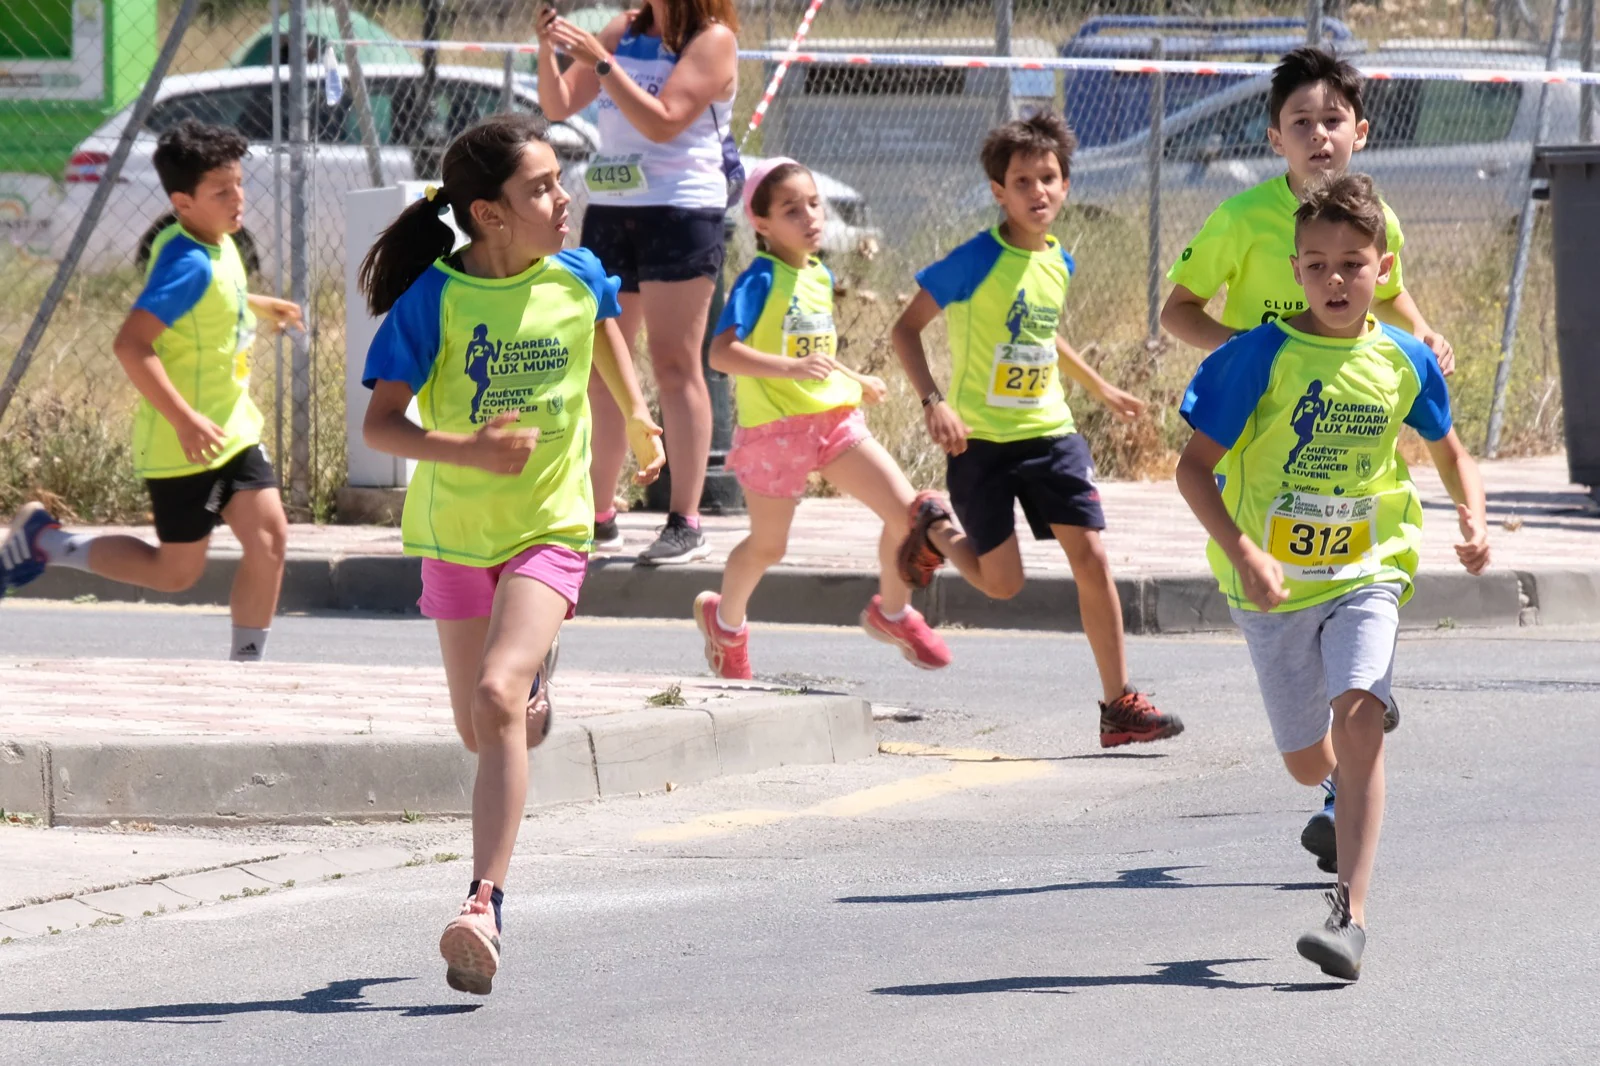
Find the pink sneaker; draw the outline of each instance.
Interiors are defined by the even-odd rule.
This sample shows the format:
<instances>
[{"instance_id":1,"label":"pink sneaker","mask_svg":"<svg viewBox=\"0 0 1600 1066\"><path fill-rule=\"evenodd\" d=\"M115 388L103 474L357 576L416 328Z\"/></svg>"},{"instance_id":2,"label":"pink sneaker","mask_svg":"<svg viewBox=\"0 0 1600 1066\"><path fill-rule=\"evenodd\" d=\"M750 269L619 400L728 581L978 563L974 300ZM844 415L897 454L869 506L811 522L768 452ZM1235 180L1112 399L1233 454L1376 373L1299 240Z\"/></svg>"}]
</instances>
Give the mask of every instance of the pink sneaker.
<instances>
[{"instance_id":1,"label":"pink sneaker","mask_svg":"<svg viewBox=\"0 0 1600 1066\"><path fill-rule=\"evenodd\" d=\"M919 668L930 670L943 668L952 661L952 654L943 640L928 625L922 615L913 608L908 607L905 616L898 621L890 621L881 610L881 596L875 595L861 616L861 625L868 635L881 642L897 646L907 660Z\"/></svg>"},{"instance_id":2,"label":"pink sneaker","mask_svg":"<svg viewBox=\"0 0 1600 1066\"><path fill-rule=\"evenodd\" d=\"M749 680L752 676L748 653L748 627L738 632L730 632L721 623L718 617L720 594L707 590L696 597L694 608L696 622L705 638L705 656L709 667L716 676L724 679Z\"/></svg>"},{"instance_id":3,"label":"pink sneaker","mask_svg":"<svg viewBox=\"0 0 1600 1066\"><path fill-rule=\"evenodd\" d=\"M475 895L464 902L460 914L448 925L441 938L439 949L447 964L446 982L452 989L478 995L489 995L498 968L500 941L492 904L493 883L482 879Z\"/></svg>"}]
</instances>

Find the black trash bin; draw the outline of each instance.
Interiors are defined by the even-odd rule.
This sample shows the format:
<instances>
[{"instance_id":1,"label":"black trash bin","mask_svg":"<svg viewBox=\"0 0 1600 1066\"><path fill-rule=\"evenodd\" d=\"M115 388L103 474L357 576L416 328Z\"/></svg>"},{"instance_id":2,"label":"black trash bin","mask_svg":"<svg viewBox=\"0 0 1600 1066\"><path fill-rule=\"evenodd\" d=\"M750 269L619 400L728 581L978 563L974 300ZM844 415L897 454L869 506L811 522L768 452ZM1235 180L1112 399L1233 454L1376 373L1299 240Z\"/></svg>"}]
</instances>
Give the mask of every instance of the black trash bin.
<instances>
[{"instance_id":1,"label":"black trash bin","mask_svg":"<svg viewBox=\"0 0 1600 1066\"><path fill-rule=\"evenodd\" d=\"M1590 488L1593 495L1600 490L1600 297L1600 278L1595 251L1600 245L1600 144L1540 145L1535 148L1533 177L1548 179L1551 208L1559 359L1565 414L1565 439L1570 480Z\"/></svg>"}]
</instances>

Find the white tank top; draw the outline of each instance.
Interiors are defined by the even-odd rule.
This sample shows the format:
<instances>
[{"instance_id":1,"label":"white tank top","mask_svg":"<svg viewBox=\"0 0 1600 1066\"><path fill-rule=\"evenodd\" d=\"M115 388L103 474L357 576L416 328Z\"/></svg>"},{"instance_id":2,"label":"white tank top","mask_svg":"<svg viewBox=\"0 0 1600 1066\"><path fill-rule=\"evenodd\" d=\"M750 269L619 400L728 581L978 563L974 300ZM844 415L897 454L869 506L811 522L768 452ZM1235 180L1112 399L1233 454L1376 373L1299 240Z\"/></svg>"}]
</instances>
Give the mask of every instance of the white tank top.
<instances>
[{"instance_id":1,"label":"white tank top","mask_svg":"<svg viewBox=\"0 0 1600 1066\"><path fill-rule=\"evenodd\" d=\"M655 143L633 126L606 92L602 81L597 125L601 143L600 153L590 164L587 177L590 203L618 206L666 206L724 210L730 202L730 187L743 183L739 154L730 132L734 93L726 101L715 101L681 133L668 143ZM678 56L665 48L661 37L634 34L630 28L620 40L614 54L614 63L653 96L657 96L675 67Z\"/></svg>"}]
</instances>

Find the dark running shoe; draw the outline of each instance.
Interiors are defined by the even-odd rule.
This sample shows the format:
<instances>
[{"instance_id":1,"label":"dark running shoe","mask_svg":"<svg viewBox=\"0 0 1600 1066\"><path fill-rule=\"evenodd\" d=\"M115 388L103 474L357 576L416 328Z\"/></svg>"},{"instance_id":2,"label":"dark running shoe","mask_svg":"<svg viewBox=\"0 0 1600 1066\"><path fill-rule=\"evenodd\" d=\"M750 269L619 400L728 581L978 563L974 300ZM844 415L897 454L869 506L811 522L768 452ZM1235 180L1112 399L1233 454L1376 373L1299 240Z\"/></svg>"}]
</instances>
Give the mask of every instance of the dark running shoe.
<instances>
[{"instance_id":1,"label":"dark running shoe","mask_svg":"<svg viewBox=\"0 0 1600 1066\"><path fill-rule=\"evenodd\" d=\"M702 531L690 525L684 516L675 512L669 514L667 523L661 530L655 542L638 556L639 564L655 566L683 564L706 558L711 554L711 548L706 542Z\"/></svg>"},{"instance_id":2,"label":"dark running shoe","mask_svg":"<svg viewBox=\"0 0 1600 1066\"><path fill-rule=\"evenodd\" d=\"M1154 741L1177 736L1183 732L1184 726L1177 716L1161 714L1143 693L1132 691L1125 694L1110 704L1100 703L1100 743L1103 748Z\"/></svg>"},{"instance_id":3,"label":"dark running shoe","mask_svg":"<svg viewBox=\"0 0 1600 1066\"><path fill-rule=\"evenodd\" d=\"M928 535L929 528L937 521L951 519L950 513L937 492L923 491L916 496L911 506L911 529L897 551L897 573L911 588L926 588L946 558L932 543Z\"/></svg>"},{"instance_id":4,"label":"dark running shoe","mask_svg":"<svg viewBox=\"0 0 1600 1066\"><path fill-rule=\"evenodd\" d=\"M1401 715L1397 703L1391 693L1383 718L1383 730L1385 734L1394 732L1399 727Z\"/></svg>"},{"instance_id":5,"label":"dark running shoe","mask_svg":"<svg viewBox=\"0 0 1600 1066\"><path fill-rule=\"evenodd\" d=\"M1337 853L1335 823L1335 811L1336 789L1331 777L1323 782L1325 801L1323 810L1312 816L1302 831L1301 840L1302 846L1316 857L1319 870L1328 873L1337 873Z\"/></svg>"},{"instance_id":6,"label":"dark running shoe","mask_svg":"<svg viewBox=\"0 0 1600 1066\"><path fill-rule=\"evenodd\" d=\"M1356 981L1359 977L1366 936L1363 928L1352 921L1350 911L1348 885L1341 883L1325 894L1332 910L1323 927L1304 934L1297 941L1297 949L1302 956L1318 965L1324 974L1349 981Z\"/></svg>"},{"instance_id":7,"label":"dark running shoe","mask_svg":"<svg viewBox=\"0 0 1600 1066\"><path fill-rule=\"evenodd\" d=\"M547 739L553 726L552 679L559 660L559 636L557 636L534 679L526 708L527 747L531 750Z\"/></svg>"},{"instance_id":8,"label":"dark running shoe","mask_svg":"<svg viewBox=\"0 0 1600 1066\"><path fill-rule=\"evenodd\" d=\"M594 551L599 552L615 551L623 547L624 541L616 519L613 515L611 519L595 522L593 542Z\"/></svg>"}]
</instances>

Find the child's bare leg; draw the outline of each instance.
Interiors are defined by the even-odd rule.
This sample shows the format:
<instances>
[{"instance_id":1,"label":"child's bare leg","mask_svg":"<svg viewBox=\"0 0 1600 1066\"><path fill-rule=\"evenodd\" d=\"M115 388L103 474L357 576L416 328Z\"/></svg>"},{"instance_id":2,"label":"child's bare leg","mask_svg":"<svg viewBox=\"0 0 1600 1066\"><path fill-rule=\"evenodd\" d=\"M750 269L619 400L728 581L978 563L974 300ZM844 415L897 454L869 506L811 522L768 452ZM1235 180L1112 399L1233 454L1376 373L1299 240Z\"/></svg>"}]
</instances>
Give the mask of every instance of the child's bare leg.
<instances>
[{"instance_id":1,"label":"child's bare leg","mask_svg":"<svg viewBox=\"0 0 1600 1066\"><path fill-rule=\"evenodd\" d=\"M1338 804L1336 822L1339 878L1349 886L1351 917L1356 924L1365 926L1364 908L1381 830L1385 797L1383 754L1383 718L1386 706L1379 696L1355 688L1334 699L1331 736L1338 767Z\"/></svg>"},{"instance_id":2,"label":"child's bare leg","mask_svg":"<svg viewBox=\"0 0 1600 1066\"><path fill-rule=\"evenodd\" d=\"M478 765L473 797L474 880L488 880L503 887L524 811L528 779L526 712L529 689L564 620L569 605L562 595L536 579L513 574L504 576L498 586L473 695L472 724L478 749Z\"/></svg>"},{"instance_id":3,"label":"child's bare leg","mask_svg":"<svg viewBox=\"0 0 1600 1066\"><path fill-rule=\"evenodd\" d=\"M787 549L787 539L798 500L762 496L746 492L746 502L751 528L749 534L730 553L724 569L718 612L723 625L736 629L744 624L749 600L765 571L783 560Z\"/></svg>"},{"instance_id":4,"label":"child's bare leg","mask_svg":"<svg viewBox=\"0 0 1600 1066\"><path fill-rule=\"evenodd\" d=\"M468 751L476 753L478 749L473 723L473 704L480 670L483 663L490 619L483 617L457 620L437 620L436 625L456 729Z\"/></svg>"},{"instance_id":5,"label":"child's bare leg","mask_svg":"<svg viewBox=\"0 0 1600 1066\"><path fill-rule=\"evenodd\" d=\"M1082 527L1052 525L1051 530L1067 556L1077 589L1081 622L1095 658L1102 683L1105 703L1110 704L1125 694L1129 681L1120 601L1108 559L1098 531Z\"/></svg>"},{"instance_id":6,"label":"child's bare leg","mask_svg":"<svg viewBox=\"0 0 1600 1066\"><path fill-rule=\"evenodd\" d=\"M842 491L864 503L873 510L884 523L879 545L881 608L887 615L896 616L909 605L910 589L899 577L897 571L898 547L910 530L909 510L915 495L915 491L891 455L876 440L868 438L821 469L823 476Z\"/></svg>"},{"instance_id":7,"label":"child's bare leg","mask_svg":"<svg viewBox=\"0 0 1600 1066\"><path fill-rule=\"evenodd\" d=\"M287 537L287 521L278 489L242 490L234 495L221 514L241 544L242 557L229 598L234 626L266 629L271 626L279 596L284 572Z\"/></svg>"},{"instance_id":8,"label":"child's bare leg","mask_svg":"<svg viewBox=\"0 0 1600 1066\"><path fill-rule=\"evenodd\" d=\"M95 536L89 547L89 568L93 573L124 583L169 593L184 591L194 585L204 573L210 536L194 542L151 544L139 538L126 535Z\"/></svg>"}]
</instances>

